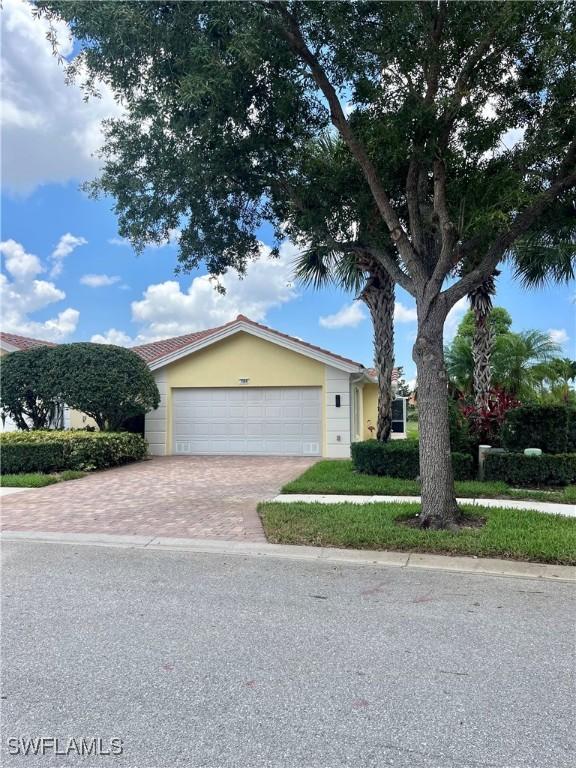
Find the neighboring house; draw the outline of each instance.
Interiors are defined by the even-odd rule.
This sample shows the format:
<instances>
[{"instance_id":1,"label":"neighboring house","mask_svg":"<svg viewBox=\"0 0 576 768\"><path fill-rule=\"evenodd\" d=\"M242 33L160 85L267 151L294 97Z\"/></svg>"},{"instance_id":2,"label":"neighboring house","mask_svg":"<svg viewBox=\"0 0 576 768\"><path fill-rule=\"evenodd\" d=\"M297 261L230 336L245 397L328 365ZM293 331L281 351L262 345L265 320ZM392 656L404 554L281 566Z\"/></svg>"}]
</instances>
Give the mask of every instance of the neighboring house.
<instances>
[{"instance_id":1,"label":"neighboring house","mask_svg":"<svg viewBox=\"0 0 576 768\"><path fill-rule=\"evenodd\" d=\"M184 455L205 454L349 457L351 442L371 438L377 422L378 389L376 371L354 361L274 330L240 315L233 321L218 327L134 347L134 351L146 361L153 373L161 395L160 408L146 414L145 435L153 455ZM1 333L2 350L11 351L47 343ZM69 412L64 426L77 428L86 426L84 414ZM4 338L14 348L5 349Z\"/></svg>"}]
</instances>

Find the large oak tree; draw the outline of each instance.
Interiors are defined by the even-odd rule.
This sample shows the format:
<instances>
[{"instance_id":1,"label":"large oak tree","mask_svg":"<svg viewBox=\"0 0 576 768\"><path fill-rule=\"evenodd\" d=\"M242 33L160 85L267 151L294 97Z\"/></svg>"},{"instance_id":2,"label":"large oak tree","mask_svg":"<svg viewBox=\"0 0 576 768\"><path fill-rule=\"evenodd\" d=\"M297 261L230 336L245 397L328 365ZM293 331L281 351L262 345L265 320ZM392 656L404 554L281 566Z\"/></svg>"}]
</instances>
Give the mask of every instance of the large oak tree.
<instances>
[{"instance_id":1,"label":"large oak tree","mask_svg":"<svg viewBox=\"0 0 576 768\"><path fill-rule=\"evenodd\" d=\"M264 219L275 223L278 239L286 234L306 247L313 241L331 245L335 253L371 257L416 300L419 326L413 352L418 378L423 526L451 527L459 517L453 488L442 334L449 308L488 279L512 245L576 185L574 26L575 5L561 2L434 2L46 2L38 3L44 13L65 19L84 49L72 67L108 81L122 98L127 114L108 123L103 173L92 189L115 196L121 232L137 246L164 239L173 227L182 227L179 260L186 270L204 261L214 276L231 267L241 270L259 252L257 229ZM343 152L334 165L334 184L341 178L341 168L353 161L367 201L364 218L355 206L342 206L318 228L322 197L299 209L303 192L316 190L311 152L328 128L339 139Z\"/></svg>"}]
</instances>

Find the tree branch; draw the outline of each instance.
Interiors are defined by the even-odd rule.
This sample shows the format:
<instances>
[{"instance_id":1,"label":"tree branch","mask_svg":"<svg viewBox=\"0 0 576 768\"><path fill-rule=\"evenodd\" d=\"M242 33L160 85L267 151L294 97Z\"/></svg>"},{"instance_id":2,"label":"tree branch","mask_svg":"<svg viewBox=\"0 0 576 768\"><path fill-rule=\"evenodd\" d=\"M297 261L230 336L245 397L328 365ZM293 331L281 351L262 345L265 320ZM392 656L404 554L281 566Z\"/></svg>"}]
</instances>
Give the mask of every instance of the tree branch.
<instances>
[{"instance_id":1,"label":"tree branch","mask_svg":"<svg viewBox=\"0 0 576 768\"><path fill-rule=\"evenodd\" d=\"M439 291L445 278L453 263L453 252L458 239L457 229L450 217L448 207L446 192L446 170L443 158L435 158L434 163L434 210L438 217L441 230L441 240L442 244L440 254L432 275L426 287L425 296L429 299L433 298Z\"/></svg>"},{"instance_id":2,"label":"tree branch","mask_svg":"<svg viewBox=\"0 0 576 768\"><path fill-rule=\"evenodd\" d=\"M439 121L441 127L438 139L438 146L441 152L447 147L451 131L463 98L467 91L471 77L490 47L496 31L502 22L501 14L498 14L485 37L480 41L465 61L455 81L451 98ZM491 56L498 55L500 50L492 52Z\"/></svg>"},{"instance_id":3,"label":"tree branch","mask_svg":"<svg viewBox=\"0 0 576 768\"><path fill-rule=\"evenodd\" d=\"M391 238L410 273L422 277L422 269L413 247L390 200L383 187L374 166L368 156L364 147L355 135L345 115L336 92L328 78L318 58L311 52L304 39L297 21L283 2L274 1L269 4L277 10L285 23L281 29L291 49L307 66L315 83L327 100L330 110L331 121L338 131L360 167L368 184L380 213L389 230Z\"/></svg>"},{"instance_id":4,"label":"tree branch","mask_svg":"<svg viewBox=\"0 0 576 768\"><path fill-rule=\"evenodd\" d=\"M403 271L399 265L386 250L366 245L359 241L339 241L330 234L326 225L321 230L317 225L315 229L319 238L335 250L342 252L351 252L363 256L367 255L374 260L387 271L390 277L410 294L414 296L414 287L412 279ZM284 181L281 186L285 194L289 196L293 203L301 212L305 213L311 209L288 183Z\"/></svg>"},{"instance_id":5,"label":"tree branch","mask_svg":"<svg viewBox=\"0 0 576 768\"><path fill-rule=\"evenodd\" d=\"M573 163L576 156L576 138L568 148L566 157L560 167L562 171L567 169L566 161L572 159L572 165L571 172L551 184L549 188L539 195L532 205L517 215L508 229L498 237L478 266L440 294L448 303L449 307L453 306L457 301L475 288L492 273L505 253L518 238L528 231L551 203L565 191L576 186L576 170Z\"/></svg>"},{"instance_id":6,"label":"tree branch","mask_svg":"<svg viewBox=\"0 0 576 768\"><path fill-rule=\"evenodd\" d=\"M410 161L406 183L406 195L410 230L415 249L421 258L425 258L425 241L419 195L422 175L422 163L419 155L423 150L426 138L421 125L416 132L414 149ZM441 2L437 10L432 7L432 12L430 28L429 66L425 67L426 92L422 101L425 108L429 108L434 102L438 91L441 66L440 48L448 7L446 2ZM426 14L430 7L428 3L420 2L421 10Z\"/></svg>"}]
</instances>

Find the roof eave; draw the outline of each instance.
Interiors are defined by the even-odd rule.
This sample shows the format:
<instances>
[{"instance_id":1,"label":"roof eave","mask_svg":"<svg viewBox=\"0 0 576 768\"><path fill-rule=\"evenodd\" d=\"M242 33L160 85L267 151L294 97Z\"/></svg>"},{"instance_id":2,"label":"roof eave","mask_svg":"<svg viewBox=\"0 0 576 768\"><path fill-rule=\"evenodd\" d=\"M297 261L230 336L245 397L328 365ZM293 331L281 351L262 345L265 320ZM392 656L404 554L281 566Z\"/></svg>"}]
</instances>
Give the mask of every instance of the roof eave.
<instances>
[{"instance_id":1,"label":"roof eave","mask_svg":"<svg viewBox=\"0 0 576 768\"><path fill-rule=\"evenodd\" d=\"M334 368L350 373L360 373L365 370L362 365L346 361L324 352L312 349L305 344L285 337L248 322L239 321L210 335L148 363L151 370L157 370L165 366L237 333L242 331L285 348Z\"/></svg>"}]
</instances>

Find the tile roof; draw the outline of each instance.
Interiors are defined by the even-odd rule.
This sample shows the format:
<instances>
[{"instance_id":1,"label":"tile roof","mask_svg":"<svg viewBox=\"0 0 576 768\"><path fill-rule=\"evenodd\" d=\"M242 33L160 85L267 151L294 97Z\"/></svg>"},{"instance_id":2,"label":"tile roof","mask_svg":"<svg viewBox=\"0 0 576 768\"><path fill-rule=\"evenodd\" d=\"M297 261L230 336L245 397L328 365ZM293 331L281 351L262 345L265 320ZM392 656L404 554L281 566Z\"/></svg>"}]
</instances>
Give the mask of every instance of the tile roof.
<instances>
[{"instance_id":1,"label":"tile roof","mask_svg":"<svg viewBox=\"0 0 576 768\"><path fill-rule=\"evenodd\" d=\"M314 351L325 354L337 360L363 368L362 364L301 340L301 339L288 335L254 321L243 315L238 315L234 320L221 326L163 340L133 347L133 350L149 363L154 362L168 355L206 338L238 323L244 323L266 331L277 336L297 343Z\"/></svg>"},{"instance_id":2,"label":"tile roof","mask_svg":"<svg viewBox=\"0 0 576 768\"><path fill-rule=\"evenodd\" d=\"M243 315L239 315L233 320L220 326L165 339L136 346L131 349L148 363L154 362L211 336L225 329L241 322L266 331L274 335L297 343L313 351L319 352L340 361L357 366L368 374L372 379L377 379L376 369L371 368L366 370L362 364L315 345L310 344L296 337L291 336L254 321ZM55 343L31 338L15 334L0 332L0 340L20 350L41 346L57 346ZM394 369L392 375L392 381L398 380L398 371Z\"/></svg>"},{"instance_id":3,"label":"tile roof","mask_svg":"<svg viewBox=\"0 0 576 768\"><path fill-rule=\"evenodd\" d=\"M55 343L43 340L40 340L6 332L0 332L0 346L3 342L20 350L25 350L40 346L56 346Z\"/></svg>"}]
</instances>

